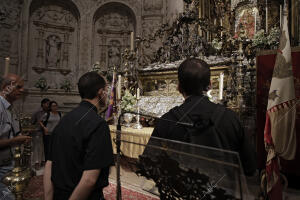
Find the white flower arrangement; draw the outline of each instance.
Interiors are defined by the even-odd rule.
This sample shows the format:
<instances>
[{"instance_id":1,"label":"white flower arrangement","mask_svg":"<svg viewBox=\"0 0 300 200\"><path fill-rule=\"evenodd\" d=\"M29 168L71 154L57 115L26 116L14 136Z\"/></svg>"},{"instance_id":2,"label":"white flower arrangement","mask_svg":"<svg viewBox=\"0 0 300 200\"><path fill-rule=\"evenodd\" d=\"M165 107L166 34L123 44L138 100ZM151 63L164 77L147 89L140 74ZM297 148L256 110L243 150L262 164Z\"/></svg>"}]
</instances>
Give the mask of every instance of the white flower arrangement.
<instances>
[{"instance_id":1,"label":"white flower arrangement","mask_svg":"<svg viewBox=\"0 0 300 200\"><path fill-rule=\"evenodd\" d=\"M125 111L134 111L134 108L137 102L136 97L132 95L129 91L130 90L125 90L124 95L122 98L121 103L121 109Z\"/></svg>"},{"instance_id":2,"label":"white flower arrangement","mask_svg":"<svg viewBox=\"0 0 300 200\"><path fill-rule=\"evenodd\" d=\"M269 46L272 47L277 47L279 43L280 35L280 29L277 27L273 27L270 31L269 35L267 37L267 41Z\"/></svg>"},{"instance_id":3,"label":"white flower arrangement","mask_svg":"<svg viewBox=\"0 0 300 200\"><path fill-rule=\"evenodd\" d=\"M65 79L62 83L61 81L60 88L61 89L62 89L66 92L70 92L71 90L72 85L70 81L71 80Z\"/></svg>"},{"instance_id":4,"label":"white flower arrangement","mask_svg":"<svg viewBox=\"0 0 300 200\"><path fill-rule=\"evenodd\" d=\"M257 31L253 38L253 46L254 46L258 48L264 48L267 43L267 39L265 35L264 30L260 30L258 31Z\"/></svg>"},{"instance_id":5,"label":"white flower arrangement","mask_svg":"<svg viewBox=\"0 0 300 200\"><path fill-rule=\"evenodd\" d=\"M34 86L37 88L38 88L42 91L46 91L50 88L47 83L47 81L45 77L41 77L41 78L37 80Z\"/></svg>"},{"instance_id":6,"label":"white flower arrangement","mask_svg":"<svg viewBox=\"0 0 300 200\"><path fill-rule=\"evenodd\" d=\"M263 29L259 31L254 35L253 42L253 46L257 48L266 49L272 49L277 48L277 47L279 43L280 33L280 29L277 27L273 27L270 31L268 35L265 34Z\"/></svg>"},{"instance_id":7,"label":"white flower arrangement","mask_svg":"<svg viewBox=\"0 0 300 200\"><path fill-rule=\"evenodd\" d=\"M215 39L213 39L212 43L212 47L218 51L220 51L222 48L223 42L218 40L216 37Z\"/></svg>"}]
</instances>

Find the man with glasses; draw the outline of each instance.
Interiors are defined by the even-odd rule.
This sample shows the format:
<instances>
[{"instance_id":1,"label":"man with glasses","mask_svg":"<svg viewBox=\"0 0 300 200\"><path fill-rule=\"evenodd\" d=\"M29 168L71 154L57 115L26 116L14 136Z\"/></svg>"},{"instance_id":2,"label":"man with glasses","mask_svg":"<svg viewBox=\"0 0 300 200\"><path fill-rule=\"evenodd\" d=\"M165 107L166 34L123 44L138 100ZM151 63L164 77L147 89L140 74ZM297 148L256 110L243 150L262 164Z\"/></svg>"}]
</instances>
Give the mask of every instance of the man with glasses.
<instances>
[{"instance_id":1,"label":"man with glasses","mask_svg":"<svg viewBox=\"0 0 300 200\"><path fill-rule=\"evenodd\" d=\"M23 143L32 139L28 136L20 135L20 129L19 124L12 111L12 103L21 97L24 91L24 82L18 75L14 74L9 74L5 77L1 77L0 80L0 180L4 177L4 175L11 171L13 167L12 162L12 147ZM6 186L0 181L0 194L0 199L15 199L14 196Z\"/></svg>"}]
</instances>

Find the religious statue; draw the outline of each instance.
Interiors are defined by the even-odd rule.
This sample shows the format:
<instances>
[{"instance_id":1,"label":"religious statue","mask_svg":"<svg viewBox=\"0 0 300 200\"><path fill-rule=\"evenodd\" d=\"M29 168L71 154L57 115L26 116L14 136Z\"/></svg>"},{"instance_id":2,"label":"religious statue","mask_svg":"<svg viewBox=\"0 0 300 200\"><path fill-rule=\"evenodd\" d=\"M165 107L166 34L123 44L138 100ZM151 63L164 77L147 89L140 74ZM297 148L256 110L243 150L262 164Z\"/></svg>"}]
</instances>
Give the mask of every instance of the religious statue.
<instances>
[{"instance_id":1,"label":"religious statue","mask_svg":"<svg viewBox=\"0 0 300 200\"><path fill-rule=\"evenodd\" d=\"M110 45L108 49L108 69L112 69L115 65L116 66L118 70L119 69L121 62L121 57L120 46L120 42L115 40L114 40L110 42Z\"/></svg>"},{"instance_id":2,"label":"religious statue","mask_svg":"<svg viewBox=\"0 0 300 200\"><path fill-rule=\"evenodd\" d=\"M235 33L236 33L235 37L241 36L239 35L242 33L244 33L245 37L249 38L253 38L254 35L256 30L255 31L256 21L256 14L254 11L254 9L248 8L250 9L245 9L241 11L240 15L238 17L237 26L236 24L236 29Z\"/></svg>"},{"instance_id":3,"label":"religious statue","mask_svg":"<svg viewBox=\"0 0 300 200\"><path fill-rule=\"evenodd\" d=\"M60 60L61 42L59 37L55 35L52 35L48 37L46 41L46 62L48 67L58 67Z\"/></svg>"}]
</instances>

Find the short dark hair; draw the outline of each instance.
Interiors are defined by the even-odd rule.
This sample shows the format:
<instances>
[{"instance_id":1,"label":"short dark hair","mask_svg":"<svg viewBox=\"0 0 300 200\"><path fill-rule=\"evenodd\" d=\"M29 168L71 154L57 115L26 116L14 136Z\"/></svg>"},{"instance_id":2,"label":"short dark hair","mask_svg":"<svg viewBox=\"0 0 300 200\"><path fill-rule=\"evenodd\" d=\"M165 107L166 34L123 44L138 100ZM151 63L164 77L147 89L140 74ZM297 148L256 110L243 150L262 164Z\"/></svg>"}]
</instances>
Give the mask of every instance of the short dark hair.
<instances>
[{"instance_id":1,"label":"short dark hair","mask_svg":"<svg viewBox=\"0 0 300 200\"><path fill-rule=\"evenodd\" d=\"M106 86L106 82L104 78L96 72L88 72L86 73L80 77L78 84L78 88L81 98L85 99L92 99L96 97L99 89L103 88Z\"/></svg>"},{"instance_id":2,"label":"short dark hair","mask_svg":"<svg viewBox=\"0 0 300 200\"><path fill-rule=\"evenodd\" d=\"M51 101L47 98L43 98L45 99L42 99L41 104L41 106L46 103Z\"/></svg>"},{"instance_id":3,"label":"short dark hair","mask_svg":"<svg viewBox=\"0 0 300 200\"><path fill-rule=\"evenodd\" d=\"M210 83L210 69L208 64L204 61L200 59L194 58L189 58L187 59L181 63L178 69L178 76L179 86L182 91L183 92L187 95L200 95L205 91L207 90Z\"/></svg>"}]
</instances>

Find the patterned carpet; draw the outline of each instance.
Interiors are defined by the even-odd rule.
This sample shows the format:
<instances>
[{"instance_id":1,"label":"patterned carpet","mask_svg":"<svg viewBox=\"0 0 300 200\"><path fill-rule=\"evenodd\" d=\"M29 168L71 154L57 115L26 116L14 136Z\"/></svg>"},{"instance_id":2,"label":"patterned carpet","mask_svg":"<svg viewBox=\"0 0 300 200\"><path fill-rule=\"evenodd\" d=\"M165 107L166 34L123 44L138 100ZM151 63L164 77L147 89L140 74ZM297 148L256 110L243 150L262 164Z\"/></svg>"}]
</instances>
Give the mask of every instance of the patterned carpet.
<instances>
[{"instance_id":1,"label":"patterned carpet","mask_svg":"<svg viewBox=\"0 0 300 200\"><path fill-rule=\"evenodd\" d=\"M24 195L24 198L30 200L38 200L43 199L43 176L36 176L32 178ZM155 198L151 196L137 192L133 190L122 187L122 199L125 200L156 200L160 198ZM116 185L111 183L108 187L104 188L104 195L106 200L115 200L116 198Z\"/></svg>"},{"instance_id":2,"label":"patterned carpet","mask_svg":"<svg viewBox=\"0 0 300 200\"><path fill-rule=\"evenodd\" d=\"M156 198L137 192L130 189L125 189L127 188L122 187L121 191L122 193L122 199L125 200L157 200L160 198ZM110 185L103 190L104 194L106 200L115 200L116 198L116 185L111 183L110 184Z\"/></svg>"}]
</instances>

